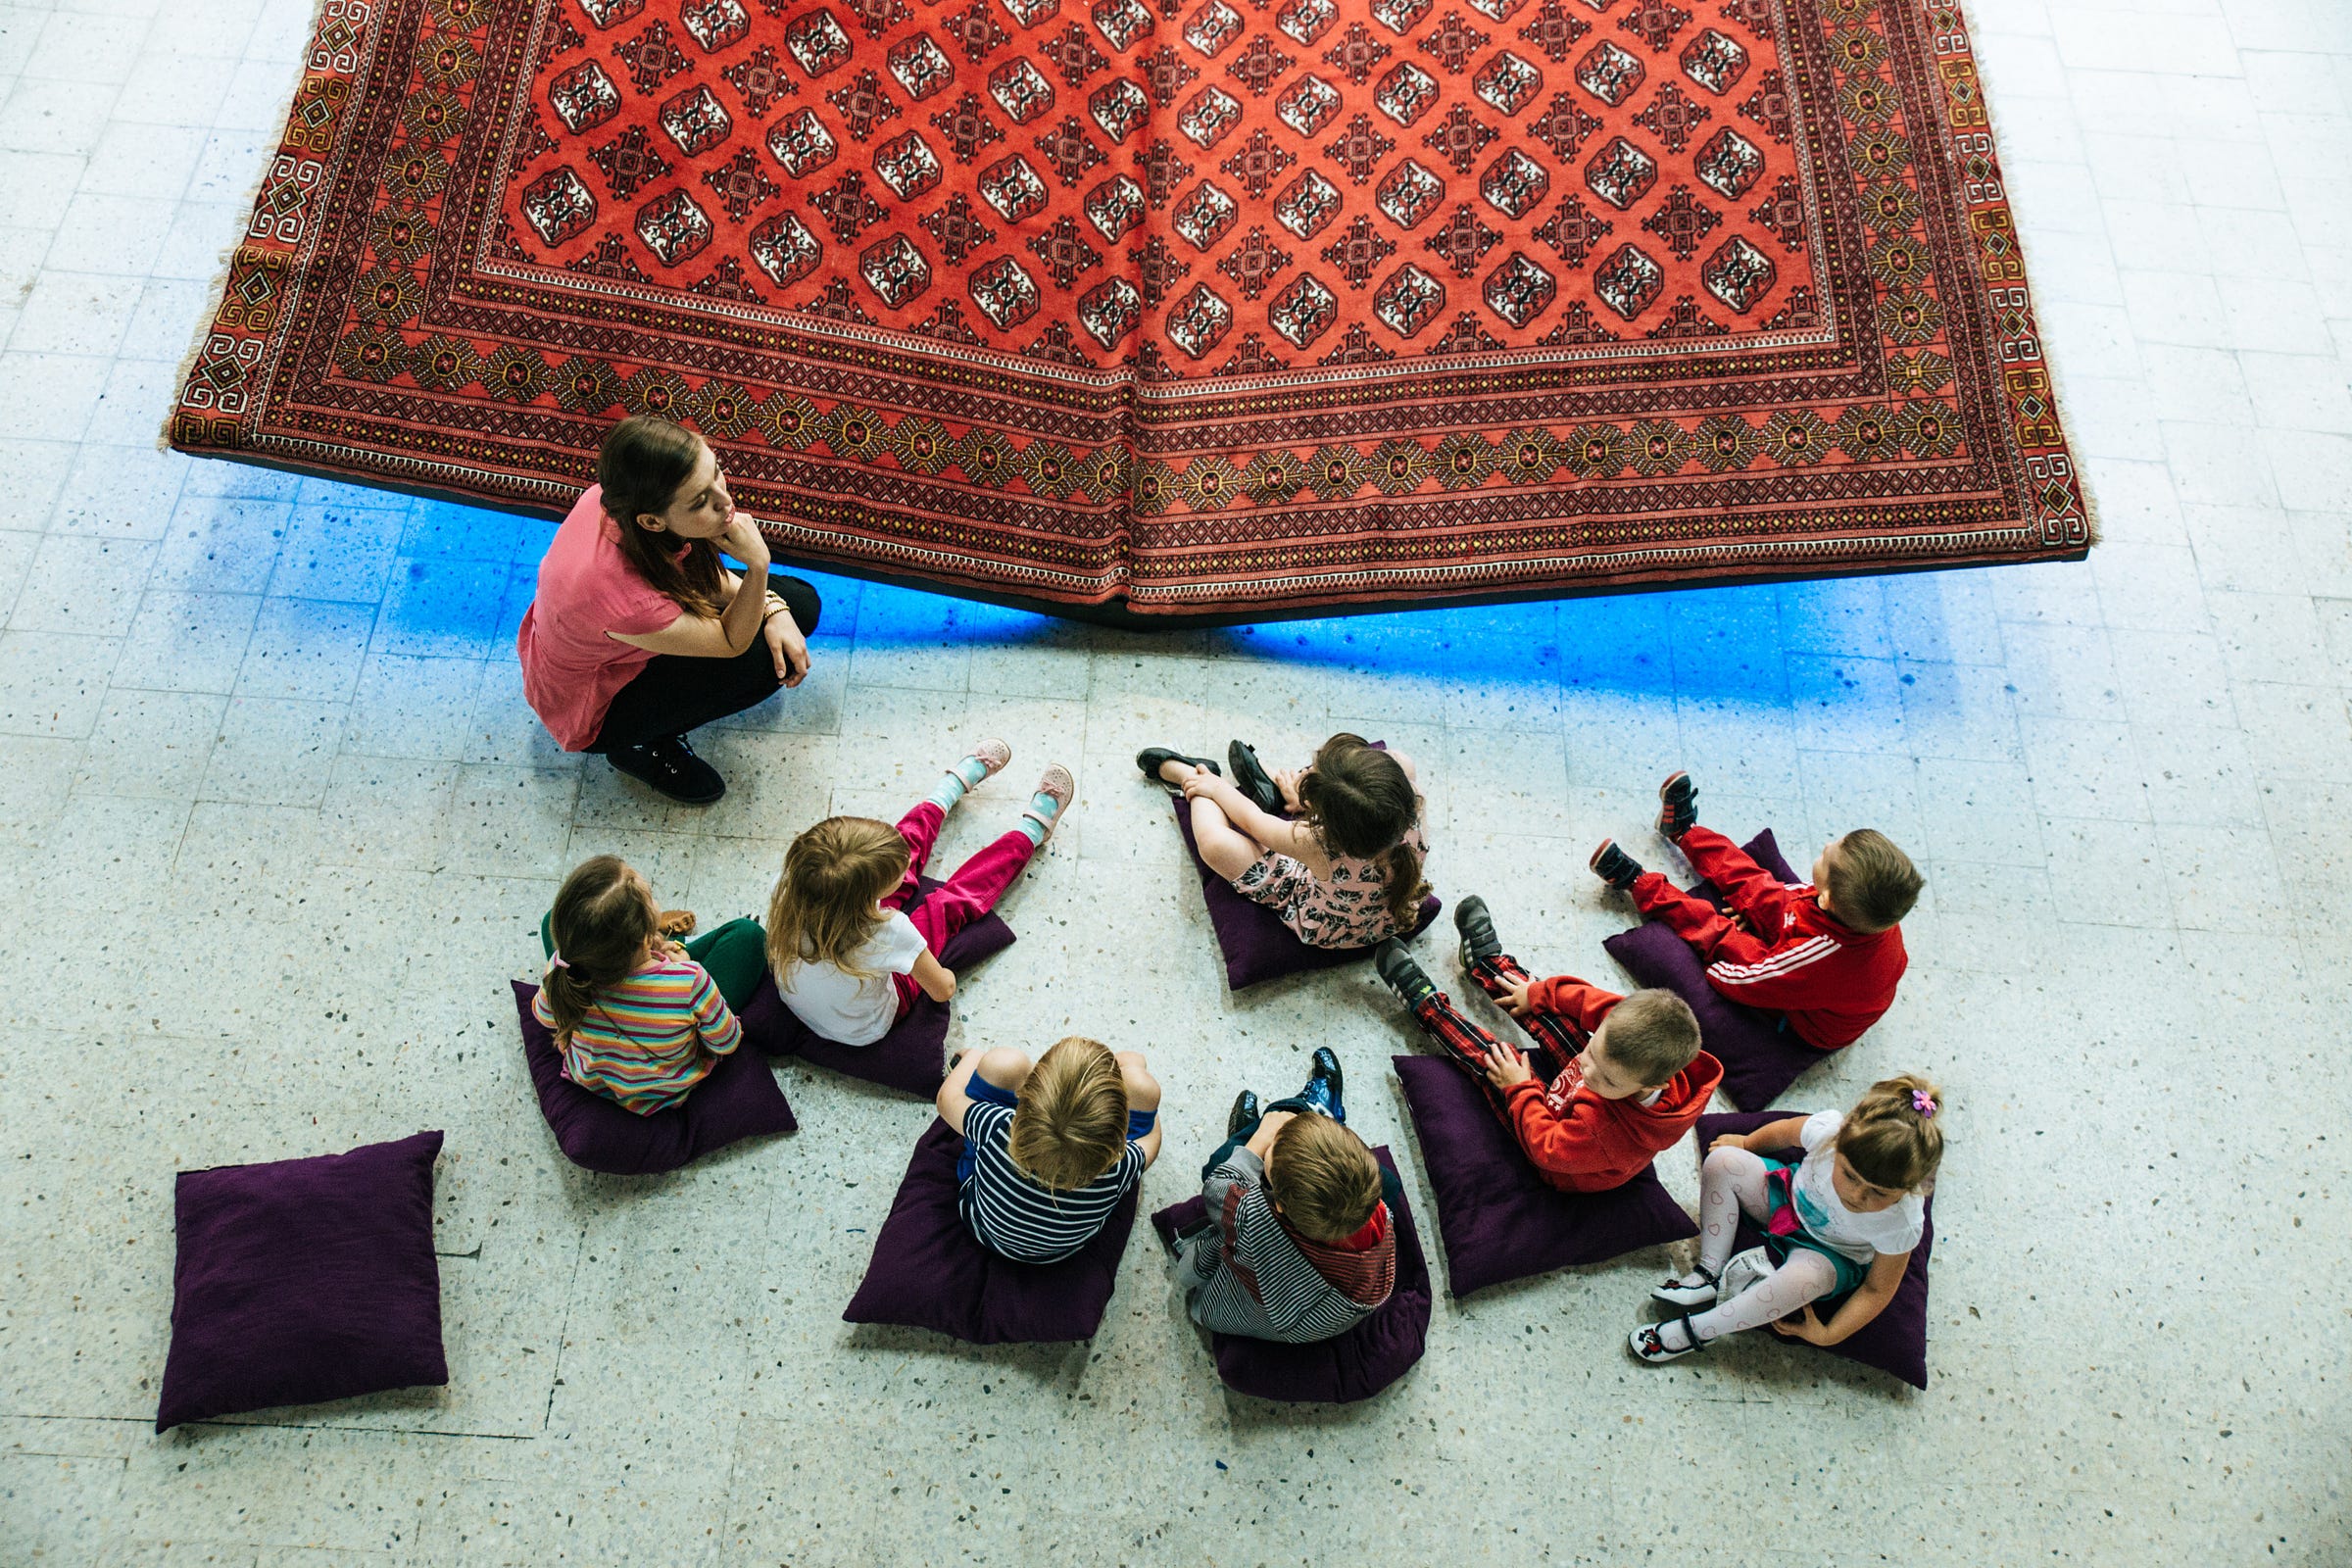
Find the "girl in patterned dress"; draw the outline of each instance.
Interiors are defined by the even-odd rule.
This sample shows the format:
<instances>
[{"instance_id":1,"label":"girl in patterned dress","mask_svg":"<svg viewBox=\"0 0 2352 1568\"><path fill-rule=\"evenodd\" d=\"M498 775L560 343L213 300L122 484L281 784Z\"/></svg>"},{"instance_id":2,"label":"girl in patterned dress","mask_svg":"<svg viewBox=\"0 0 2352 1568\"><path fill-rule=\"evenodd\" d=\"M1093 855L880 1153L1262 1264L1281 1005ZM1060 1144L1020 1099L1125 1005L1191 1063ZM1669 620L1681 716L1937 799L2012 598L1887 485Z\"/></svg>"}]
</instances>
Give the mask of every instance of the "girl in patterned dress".
<instances>
[{"instance_id":1,"label":"girl in patterned dress","mask_svg":"<svg viewBox=\"0 0 2352 1568\"><path fill-rule=\"evenodd\" d=\"M1214 762L1152 747L1138 756L1146 775L1182 792L1187 803L1200 858L1245 897L1274 910L1286 927L1310 948L1360 948L1411 931L1429 888L1422 875L1427 850L1411 760L1346 732L1326 740L1307 768L1267 773L1249 747L1236 740L1227 754L1234 777L1224 777Z\"/></svg>"}]
</instances>

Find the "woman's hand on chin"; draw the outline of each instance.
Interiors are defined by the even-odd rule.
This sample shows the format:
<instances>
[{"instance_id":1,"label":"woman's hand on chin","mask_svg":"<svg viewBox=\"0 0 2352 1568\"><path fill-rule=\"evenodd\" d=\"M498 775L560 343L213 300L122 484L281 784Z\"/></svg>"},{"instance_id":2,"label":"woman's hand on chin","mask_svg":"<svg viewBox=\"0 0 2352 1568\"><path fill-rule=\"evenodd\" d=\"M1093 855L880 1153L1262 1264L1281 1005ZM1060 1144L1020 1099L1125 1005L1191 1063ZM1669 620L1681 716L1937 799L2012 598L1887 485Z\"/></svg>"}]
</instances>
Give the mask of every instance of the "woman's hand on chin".
<instances>
[{"instance_id":1,"label":"woman's hand on chin","mask_svg":"<svg viewBox=\"0 0 2352 1568\"><path fill-rule=\"evenodd\" d=\"M726 529L714 541L725 553L746 565L764 591L764 579L770 561L769 551L756 519L739 510L732 516Z\"/></svg>"}]
</instances>

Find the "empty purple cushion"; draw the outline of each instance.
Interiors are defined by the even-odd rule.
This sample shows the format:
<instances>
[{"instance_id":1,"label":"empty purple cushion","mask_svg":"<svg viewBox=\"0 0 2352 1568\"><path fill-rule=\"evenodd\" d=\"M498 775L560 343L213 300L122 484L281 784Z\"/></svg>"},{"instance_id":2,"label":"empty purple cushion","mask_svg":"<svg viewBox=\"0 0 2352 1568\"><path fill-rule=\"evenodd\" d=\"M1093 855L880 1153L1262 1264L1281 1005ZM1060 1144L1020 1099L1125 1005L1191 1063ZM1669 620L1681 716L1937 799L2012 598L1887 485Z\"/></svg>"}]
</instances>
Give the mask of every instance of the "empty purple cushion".
<instances>
[{"instance_id":1,"label":"empty purple cushion","mask_svg":"<svg viewBox=\"0 0 2352 1568\"><path fill-rule=\"evenodd\" d=\"M656 1174L679 1169L706 1153L748 1137L796 1131L796 1119L768 1064L755 1052L741 1048L722 1057L680 1105L643 1116L564 1078L553 1033L535 1017L532 1006L538 988L525 982L513 982L526 1057L544 1116L564 1154L581 1168L612 1175Z\"/></svg>"},{"instance_id":2,"label":"empty purple cushion","mask_svg":"<svg viewBox=\"0 0 2352 1568\"><path fill-rule=\"evenodd\" d=\"M1642 1248L1661 1246L1696 1235L1696 1227L1649 1169L1612 1191L1589 1194L1562 1193L1543 1181L1476 1085L1452 1061L1431 1056L1394 1056L1435 1200L1451 1294L1458 1298L1485 1287L1567 1266L1596 1263Z\"/></svg>"},{"instance_id":3,"label":"empty purple cushion","mask_svg":"<svg viewBox=\"0 0 2352 1568\"><path fill-rule=\"evenodd\" d=\"M925 1099L933 1098L945 1076L945 1052L951 1006L922 996L880 1041L865 1047L845 1046L813 1034L783 1003L771 974L761 976L757 990L740 1011L746 1041L771 1055L793 1054L812 1064ZM945 966L956 973L1012 946L1016 936L1002 918L992 912L957 932L937 956ZM919 880L917 904L942 885L934 879Z\"/></svg>"},{"instance_id":4,"label":"empty purple cushion","mask_svg":"<svg viewBox=\"0 0 2352 1568\"><path fill-rule=\"evenodd\" d=\"M1237 991L1283 976L1342 966L1370 956L1374 948L1320 949L1301 942L1270 907L1249 900L1200 858L1187 802L1178 796L1174 800L1176 821L1200 876L1210 919L1226 967L1229 989ZM1444 906L1433 894L1425 899L1410 935L1417 935L1429 926Z\"/></svg>"},{"instance_id":5,"label":"empty purple cushion","mask_svg":"<svg viewBox=\"0 0 2352 1568\"><path fill-rule=\"evenodd\" d=\"M1806 1069L1827 1055L1782 1025L1781 1015L1751 1007L1723 996L1705 978L1706 961L1666 924L1652 920L1604 940L1604 949L1643 987L1662 987L1682 996L1697 1017L1705 1049L1724 1064L1723 1090L1740 1107L1767 1106ZM1766 829L1742 847L1751 858L1785 882L1800 882L1780 854L1773 833ZM1688 891L1721 908L1721 898L1710 882L1700 881Z\"/></svg>"},{"instance_id":6,"label":"empty purple cushion","mask_svg":"<svg viewBox=\"0 0 2352 1568\"><path fill-rule=\"evenodd\" d=\"M1932 1194L1927 1200L1923 1233L1896 1293L1877 1317L1838 1346L1812 1348L1887 1373L1924 1391L1929 1384L1925 1357L1930 1260L1934 1238ZM1745 1134L1790 1113L1772 1111L1701 1116L1695 1127L1701 1155L1717 1137L1727 1134ZM1763 1233L1743 1217L1735 1246L1741 1250L1764 1244ZM1793 1147L1783 1151L1756 1151L1771 1157L1801 1158L1802 1149ZM1806 1347L1807 1341L1782 1340L1788 1344Z\"/></svg>"},{"instance_id":7,"label":"empty purple cushion","mask_svg":"<svg viewBox=\"0 0 2352 1568\"><path fill-rule=\"evenodd\" d=\"M1362 1322L1331 1339L1298 1346L1212 1333L1213 1354L1221 1381L1238 1392L1281 1402L1351 1402L1375 1396L1403 1375L1423 1355L1432 1304L1431 1282L1409 1206L1395 1179L1396 1169L1386 1146L1371 1151L1388 1175L1389 1201L1396 1226L1396 1280L1390 1299ZM1171 1244L1177 1231L1200 1223L1205 1201L1198 1196L1154 1213L1152 1223L1164 1244Z\"/></svg>"},{"instance_id":8,"label":"empty purple cushion","mask_svg":"<svg viewBox=\"0 0 2352 1568\"><path fill-rule=\"evenodd\" d=\"M1130 1188L1097 1236L1075 1255L1054 1264L1014 1262L992 1253L975 1239L959 1214L956 1165L964 1139L943 1120L934 1119L917 1145L878 1239L864 1278L843 1315L845 1321L921 1327L974 1344L1083 1341L1095 1335L1110 1298L1138 1205L1137 1188Z\"/></svg>"},{"instance_id":9,"label":"empty purple cushion","mask_svg":"<svg viewBox=\"0 0 2352 1568\"><path fill-rule=\"evenodd\" d=\"M444 1135L433 1130L331 1155L178 1172L172 1334L164 1374L156 1429L271 1406L307 1404L401 1388L447 1383L432 1219L433 1168Z\"/></svg>"}]
</instances>

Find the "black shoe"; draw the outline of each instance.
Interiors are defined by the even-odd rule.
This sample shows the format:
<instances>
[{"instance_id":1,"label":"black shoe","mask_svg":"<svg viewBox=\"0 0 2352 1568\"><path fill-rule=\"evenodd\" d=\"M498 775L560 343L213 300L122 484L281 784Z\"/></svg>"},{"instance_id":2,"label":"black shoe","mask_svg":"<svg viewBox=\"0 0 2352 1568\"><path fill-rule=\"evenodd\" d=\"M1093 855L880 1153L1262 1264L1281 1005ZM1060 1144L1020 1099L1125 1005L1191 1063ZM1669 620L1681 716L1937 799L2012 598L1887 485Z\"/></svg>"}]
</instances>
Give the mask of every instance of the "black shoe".
<instances>
[{"instance_id":1,"label":"black shoe","mask_svg":"<svg viewBox=\"0 0 2352 1568\"><path fill-rule=\"evenodd\" d=\"M1695 788L1687 772L1675 771L1659 787L1661 808L1657 822L1658 832L1670 842L1679 843L1690 827L1695 824Z\"/></svg>"},{"instance_id":2,"label":"black shoe","mask_svg":"<svg viewBox=\"0 0 2352 1568\"><path fill-rule=\"evenodd\" d=\"M725 793L725 783L716 770L694 753L683 736L673 736L633 747L616 749L607 754L609 762L617 770L640 781L680 805L701 806L717 802Z\"/></svg>"},{"instance_id":3,"label":"black shoe","mask_svg":"<svg viewBox=\"0 0 2352 1568\"><path fill-rule=\"evenodd\" d=\"M1244 1090L1237 1097L1229 1114L1227 1130L1228 1139L1239 1138L1244 1130L1261 1119L1262 1113L1259 1099L1253 1091Z\"/></svg>"},{"instance_id":4,"label":"black shoe","mask_svg":"<svg viewBox=\"0 0 2352 1568\"><path fill-rule=\"evenodd\" d=\"M1612 838L1603 841L1593 854L1589 863L1593 872L1611 887L1620 891L1628 890L1644 869L1642 864L1624 852Z\"/></svg>"},{"instance_id":5,"label":"black shoe","mask_svg":"<svg viewBox=\"0 0 2352 1568\"><path fill-rule=\"evenodd\" d=\"M1253 749L1237 739L1229 744L1228 760L1233 780L1244 796L1271 815L1283 817L1287 810L1280 789L1259 762Z\"/></svg>"},{"instance_id":6,"label":"black shoe","mask_svg":"<svg viewBox=\"0 0 2352 1568\"><path fill-rule=\"evenodd\" d=\"M1454 920L1460 939L1460 957L1465 968L1474 967L1479 961L1500 956L1502 949L1491 919L1488 907L1482 897L1471 895L1459 901L1455 906Z\"/></svg>"},{"instance_id":7,"label":"black shoe","mask_svg":"<svg viewBox=\"0 0 2352 1568\"><path fill-rule=\"evenodd\" d=\"M1171 760L1184 762L1221 776L1222 771L1217 762L1208 759L1189 757L1164 747L1151 747L1139 752L1136 759L1137 764L1146 777L1152 782L1172 789L1161 776L1159 770L1164 763Z\"/></svg>"},{"instance_id":8,"label":"black shoe","mask_svg":"<svg viewBox=\"0 0 2352 1568\"><path fill-rule=\"evenodd\" d=\"M1310 1076L1301 1093L1301 1098L1326 1109L1335 1119L1345 1123L1344 1097L1344 1073L1335 1053L1326 1047L1318 1047L1310 1056Z\"/></svg>"},{"instance_id":9,"label":"black shoe","mask_svg":"<svg viewBox=\"0 0 2352 1568\"><path fill-rule=\"evenodd\" d=\"M1375 967L1380 979L1392 989L1408 1008L1416 1007L1438 990L1435 984L1397 938L1390 937L1379 944L1374 951Z\"/></svg>"}]
</instances>

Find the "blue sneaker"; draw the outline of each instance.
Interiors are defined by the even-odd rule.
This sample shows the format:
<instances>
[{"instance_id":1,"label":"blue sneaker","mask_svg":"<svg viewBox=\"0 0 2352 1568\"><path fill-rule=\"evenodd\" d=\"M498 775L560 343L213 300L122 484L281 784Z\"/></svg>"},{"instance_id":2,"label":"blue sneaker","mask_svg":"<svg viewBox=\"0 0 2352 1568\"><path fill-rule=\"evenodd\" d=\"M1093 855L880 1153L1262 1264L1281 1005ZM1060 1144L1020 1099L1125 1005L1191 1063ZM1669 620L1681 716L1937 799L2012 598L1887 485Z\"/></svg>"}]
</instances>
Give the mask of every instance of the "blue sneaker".
<instances>
[{"instance_id":1,"label":"blue sneaker","mask_svg":"<svg viewBox=\"0 0 2352 1568\"><path fill-rule=\"evenodd\" d=\"M1335 1054L1328 1048L1317 1048L1311 1058L1310 1077L1298 1097L1345 1126L1347 1118L1343 1100L1344 1074Z\"/></svg>"}]
</instances>

